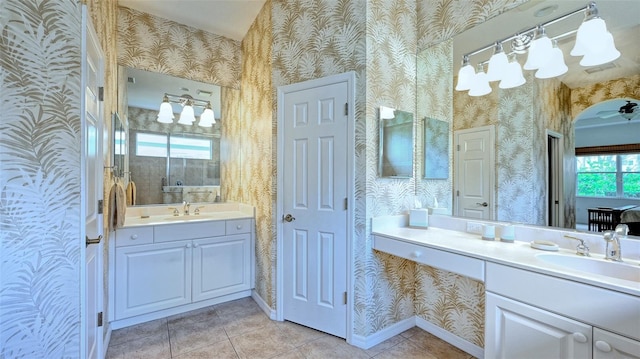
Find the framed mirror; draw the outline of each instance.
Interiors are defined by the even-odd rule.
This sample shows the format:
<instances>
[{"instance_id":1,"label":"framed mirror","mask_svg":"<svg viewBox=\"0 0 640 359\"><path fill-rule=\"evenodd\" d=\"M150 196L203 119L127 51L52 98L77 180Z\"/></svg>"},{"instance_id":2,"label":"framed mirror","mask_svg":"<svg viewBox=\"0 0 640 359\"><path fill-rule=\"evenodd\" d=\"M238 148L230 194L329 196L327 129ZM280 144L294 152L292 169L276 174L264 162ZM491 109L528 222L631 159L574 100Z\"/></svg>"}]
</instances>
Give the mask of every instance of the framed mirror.
<instances>
[{"instance_id":1,"label":"framed mirror","mask_svg":"<svg viewBox=\"0 0 640 359\"><path fill-rule=\"evenodd\" d=\"M425 117L424 120L424 152L423 156L424 160L424 179L447 179L449 171L449 123L441 120Z\"/></svg>"},{"instance_id":2,"label":"framed mirror","mask_svg":"<svg viewBox=\"0 0 640 359\"><path fill-rule=\"evenodd\" d=\"M112 121L113 155L112 163L114 176L122 178L126 172L125 165L125 160L127 155L126 132L124 125L118 113L114 112L112 115Z\"/></svg>"},{"instance_id":3,"label":"framed mirror","mask_svg":"<svg viewBox=\"0 0 640 359\"><path fill-rule=\"evenodd\" d=\"M393 178L411 178L413 174L413 113L397 110L384 106L380 107L379 158L379 176Z\"/></svg>"}]
</instances>

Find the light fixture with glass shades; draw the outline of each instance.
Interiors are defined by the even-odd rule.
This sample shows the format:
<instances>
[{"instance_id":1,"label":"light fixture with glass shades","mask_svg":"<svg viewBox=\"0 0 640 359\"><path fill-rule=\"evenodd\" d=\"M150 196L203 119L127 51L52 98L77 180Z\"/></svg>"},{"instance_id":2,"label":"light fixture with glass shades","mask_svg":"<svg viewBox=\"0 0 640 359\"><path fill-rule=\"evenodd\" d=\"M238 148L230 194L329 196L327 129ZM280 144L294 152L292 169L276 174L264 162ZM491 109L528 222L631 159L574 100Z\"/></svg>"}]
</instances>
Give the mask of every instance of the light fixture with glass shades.
<instances>
[{"instance_id":1,"label":"light fixture with glass shades","mask_svg":"<svg viewBox=\"0 0 640 359\"><path fill-rule=\"evenodd\" d=\"M517 87L526 82L522 70L535 71L535 77L541 79L549 79L563 75L568 71L563 52L557 45L557 40L575 34L576 40L573 48L570 53L571 56L581 56L580 65L586 67L597 66L616 60L621 54L616 48L612 34L608 32L604 20L599 16L595 1L590 3L586 6L531 28L495 42L479 49L463 55L462 66L459 71L455 90L460 91L469 91L469 96L482 96L492 92L488 82L500 81L499 88L506 89ZM576 14L584 13L584 19L578 29L551 37L547 36L547 28L551 25L562 21ZM489 60L479 61L476 73L470 61L470 57L493 48L493 54ZM527 55L523 67L518 60L517 55ZM488 69L486 75L484 71L484 63L488 63ZM509 44L510 52L506 52L505 44Z\"/></svg>"},{"instance_id":2,"label":"light fixture with glass shades","mask_svg":"<svg viewBox=\"0 0 640 359\"><path fill-rule=\"evenodd\" d=\"M197 121L195 113L194 107L201 107L203 110L198 121L198 125L202 127L212 127L212 125L216 123L214 113L210 101L196 99L188 95L179 95L165 94L158 113L157 120L160 123L171 124L175 118L173 110L172 103L179 104L182 108L177 124L191 126Z\"/></svg>"}]
</instances>

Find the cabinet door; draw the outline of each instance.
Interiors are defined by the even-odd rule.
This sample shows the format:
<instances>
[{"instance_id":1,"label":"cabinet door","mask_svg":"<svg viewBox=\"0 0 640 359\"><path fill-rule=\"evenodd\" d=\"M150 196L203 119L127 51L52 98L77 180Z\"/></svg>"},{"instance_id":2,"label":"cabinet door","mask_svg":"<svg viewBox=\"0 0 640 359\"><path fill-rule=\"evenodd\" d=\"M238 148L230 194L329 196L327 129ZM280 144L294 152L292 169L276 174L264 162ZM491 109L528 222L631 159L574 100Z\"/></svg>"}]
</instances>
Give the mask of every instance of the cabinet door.
<instances>
[{"instance_id":1,"label":"cabinet door","mask_svg":"<svg viewBox=\"0 0 640 359\"><path fill-rule=\"evenodd\" d=\"M115 274L116 278L115 303L116 319L120 319L186 304L191 302L191 241L178 242L122 247L116 249Z\"/></svg>"},{"instance_id":2,"label":"cabinet door","mask_svg":"<svg viewBox=\"0 0 640 359\"><path fill-rule=\"evenodd\" d=\"M488 292L486 299L485 358L523 359L528 358L535 359L544 358L548 359L557 358L591 358L592 354L591 333L592 327L588 325Z\"/></svg>"},{"instance_id":3,"label":"cabinet door","mask_svg":"<svg viewBox=\"0 0 640 359\"><path fill-rule=\"evenodd\" d=\"M594 342L593 357L595 359L636 359L640 358L640 341L633 340L625 337L602 330L598 328L594 328L593 337Z\"/></svg>"},{"instance_id":4,"label":"cabinet door","mask_svg":"<svg viewBox=\"0 0 640 359\"><path fill-rule=\"evenodd\" d=\"M250 245L250 233L230 236L194 240L193 257L193 301L203 300L250 289L250 277L251 269L250 256L251 252Z\"/></svg>"}]
</instances>

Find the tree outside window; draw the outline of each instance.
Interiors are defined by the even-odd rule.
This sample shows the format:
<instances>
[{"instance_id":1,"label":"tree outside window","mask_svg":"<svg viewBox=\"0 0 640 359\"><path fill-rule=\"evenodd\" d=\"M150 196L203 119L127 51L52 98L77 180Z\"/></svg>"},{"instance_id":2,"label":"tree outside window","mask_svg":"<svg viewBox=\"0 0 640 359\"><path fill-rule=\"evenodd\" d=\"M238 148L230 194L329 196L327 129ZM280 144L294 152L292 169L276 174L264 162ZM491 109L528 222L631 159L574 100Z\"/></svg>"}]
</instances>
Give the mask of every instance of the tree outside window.
<instances>
[{"instance_id":1,"label":"tree outside window","mask_svg":"<svg viewBox=\"0 0 640 359\"><path fill-rule=\"evenodd\" d=\"M577 156L577 196L588 197L631 198L640 198L640 154L615 154L611 155L601 155Z\"/></svg>"}]
</instances>

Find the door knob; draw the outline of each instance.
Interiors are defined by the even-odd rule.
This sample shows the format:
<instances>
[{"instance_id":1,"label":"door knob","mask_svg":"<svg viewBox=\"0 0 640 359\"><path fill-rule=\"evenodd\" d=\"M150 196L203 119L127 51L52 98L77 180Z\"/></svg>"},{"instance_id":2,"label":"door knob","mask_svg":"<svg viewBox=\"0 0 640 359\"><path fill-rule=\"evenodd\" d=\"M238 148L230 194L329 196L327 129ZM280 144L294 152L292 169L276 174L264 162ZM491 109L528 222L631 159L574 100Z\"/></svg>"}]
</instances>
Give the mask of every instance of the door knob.
<instances>
[{"instance_id":1,"label":"door knob","mask_svg":"<svg viewBox=\"0 0 640 359\"><path fill-rule=\"evenodd\" d=\"M295 216L294 218L291 214L287 214L283 216L283 220L287 222L290 222L295 221Z\"/></svg>"},{"instance_id":2,"label":"door knob","mask_svg":"<svg viewBox=\"0 0 640 359\"><path fill-rule=\"evenodd\" d=\"M104 236L100 235L97 237L99 238L91 239L87 236L86 237L86 246L93 244L99 244Z\"/></svg>"},{"instance_id":3,"label":"door knob","mask_svg":"<svg viewBox=\"0 0 640 359\"><path fill-rule=\"evenodd\" d=\"M481 202L483 203L477 202L476 205L484 207L487 207L488 205L488 203L486 202Z\"/></svg>"}]
</instances>

